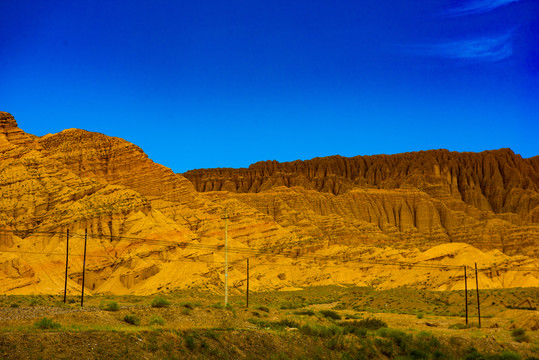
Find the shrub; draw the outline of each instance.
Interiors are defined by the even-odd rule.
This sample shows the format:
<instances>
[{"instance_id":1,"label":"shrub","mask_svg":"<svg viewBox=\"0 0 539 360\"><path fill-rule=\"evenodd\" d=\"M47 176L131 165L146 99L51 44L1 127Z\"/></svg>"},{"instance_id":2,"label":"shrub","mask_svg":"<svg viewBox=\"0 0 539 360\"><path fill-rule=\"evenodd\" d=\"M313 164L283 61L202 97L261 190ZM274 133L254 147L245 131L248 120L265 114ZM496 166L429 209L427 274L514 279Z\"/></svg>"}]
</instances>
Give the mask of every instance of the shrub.
<instances>
[{"instance_id":1,"label":"shrub","mask_svg":"<svg viewBox=\"0 0 539 360\"><path fill-rule=\"evenodd\" d=\"M150 325L161 325L161 326L165 324L165 322L160 316L154 315L150 318Z\"/></svg>"},{"instance_id":2,"label":"shrub","mask_svg":"<svg viewBox=\"0 0 539 360\"><path fill-rule=\"evenodd\" d=\"M469 324L456 323L449 326L449 329L467 329L473 327L473 325Z\"/></svg>"},{"instance_id":3,"label":"shrub","mask_svg":"<svg viewBox=\"0 0 539 360\"><path fill-rule=\"evenodd\" d=\"M190 334L186 334L185 337L185 343L186 347L190 350L194 350L196 346L195 338Z\"/></svg>"},{"instance_id":4,"label":"shrub","mask_svg":"<svg viewBox=\"0 0 539 360\"><path fill-rule=\"evenodd\" d=\"M56 323L51 319L44 317L39 321L34 324L34 325L40 329L58 329L62 326L58 323Z\"/></svg>"},{"instance_id":5,"label":"shrub","mask_svg":"<svg viewBox=\"0 0 539 360\"><path fill-rule=\"evenodd\" d=\"M167 300L158 296L152 300L151 305L152 307L157 308L168 307L170 304L171 303Z\"/></svg>"},{"instance_id":6,"label":"shrub","mask_svg":"<svg viewBox=\"0 0 539 360\"><path fill-rule=\"evenodd\" d=\"M364 328L370 330L377 330L381 328L385 328L387 327L387 323L386 323L382 320L376 318L370 317L369 318L356 321L352 322L353 326L355 326L359 328Z\"/></svg>"},{"instance_id":7,"label":"shrub","mask_svg":"<svg viewBox=\"0 0 539 360\"><path fill-rule=\"evenodd\" d=\"M342 334L343 332L342 328L335 326L331 326L327 327L319 325L313 324L307 324L300 327L299 330L301 333L309 336L326 337Z\"/></svg>"},{"instance_id":8,"label":"shrub","mask_svg":"<svg viewBox=\"0 0 539 360\"><path fill-rule=\"evenodd\" d=\"M384 328L380 328L378 334L382 337L387 338L392 340L392 342L396 344L398 348L405 352L408 350L412 337L411 335L408 335L404 332L400 330Z\"/></svg>"},{"instance_id":9,"label":"shrub","mask_svg":"<svg viewBox=\"0 0 539 360\"><path fill-rule=\"evenodd\" d=\"M293 328L299 328L300 326L298 323L292 320L288 319L283 319L275 323L277 326Z\"/></svg>"},{"instance_id":10,"label":"shrub","mask_svg":"<svg viewBox=\"0 0 539 360\"><path fill-rule=\"evenodd\" d=\"M124 320L124 321L128 323L136 326L140 325L140 318L133 314L132 314L125 315Z\"/></svg>"},{"instance_id":11,"label":"shrub","mask_svg":"<svg viewBox=\"0 0 539 360\"><path fill-rule=\"evenodd\" d=\"M415 349L410 352L409 357L412 359L428 359L429 357L427 353L421 350Z\"/></svg>"},{"instance_id":12,"label":"shrub","mask_svg":"<svg viewBox=\"0 0 539 360\"><path fill-rule=\"evenodd\" d=\"M183 303L182 305L185 309L189 309L190 310L194 309L195 305L190 303Z\"/></svg>"},{"instance_id":13,"label":"shrub","mask_svg":"<svg viewBox=\"0 0 539 360\"><path fill-rule=\"evenodd\" d=\"M497 359L502 360L520 360L521 358L522 357L518 354L507 350L504 350L502 353L497 356ZM532 359L534 358L530 358L528 359Z\"/></svg>"},{"instance_id":14,"label":"shrub","mask_svg":"<svg viewBox=\"0 0 539 360\"><path fill-rule=\"evenodd\" d=\"M329 318L335 320L340 320L341 318L341 316L337 313L335 311L329 310L321 310L320 312L324 317Z\"/></svg>"},{"instance_id":15,"label":"shrub","mask_svg":"<svg viewBox=\"0 0 539 360\"><path fill-rule=\"evenodd\" d=\"M293 314L296 315L303 315L314 316L315 314L313 310L301 310L297 311L294 311Z\"/></svg>"},{"instance_id":16,"label":"shrub","mask_svg":"<svg viewBox=\"0 0 539 360\"><path fill-rule=\"evenodd\" d=\"M257 309L264 312L269 313L270 309L269 311L269 308L262 306L258 307Z\"/></svg>"},{"instance_id":17,"label":"shrub","mask_svg":"<svg viewBox=\"0 0 539 360\"><path fill-rule=\"evenodd\" d=\"M389 340L378 338L374 338L374 343L381 353L390 358L391 358L394 352L393 345L393 343Z\"/></svg>"},{"instance_id":18,"label":"shrub","mask_svg":"<svg viewBox=\"0 0 539 360\"><path fill-rule=\"evenodd\" d=\"M353 323L349 322L342 322L338 325L342 327L343 327L343 335L352 334L356 335L358 337L366 337L367 333L367 329L358 327L353 325Z\"/></svg>"},{"instance_id":19,"label":"shrub","mask_svg":"<svg viewBox=\"0 0 539 360\"><path fill-rule=\"evenodd\" d=\"M512 331L511 334L514 340L518 342L529 342L530 340L529 336L525 334L525 330L521 328L517 328Z\"/></svg>"},{"instance_id":20,"label":"shrub","mask_svg":"<svg viewBox=\"0 0 539 360\"><path fill-rule=\"evenodd\" d=\"M109 311L119 311L119 307L118 303L114 301L110 301L105 305L104 310Z\"/></svg>"},{"instance_id":21,"label":"shrub","mask_svg":"<svg viewBox=\"0 0 539 360\"><path fill-rule=\"evenodd\" d=\"M283 319L279 321L273 322L263 320L259 319L255 319L251 318L252 319L248 319L249 322L257 326L257 327L276 330L283 330L287 327L292 328L299 328L300 326L298 323L292 320L288 319Z\"/></svg>"},{"instance_id":22,"label":"shrub","mask_svg":"<svg viewBox=\"0 0 539 360\"><path fill-rule=\"evenodd\" d=\"M18 308L20 305L17 303L11 303L10 306L12 308Z\"/></svg>"},{"instance_id":23,"label":"shrub","mask_svg":"<svg viewBox=\"0 0 539 360\"><path fill-rule=\"evenodd\" d=\"M423 313L417 313L417 318L419 319L423 319L424 315Z\"/></svg>"},{"instance_id":24,"label":"shrub","mask_svg":"<svg viewBox=\"0 0 539 360\"><path fill-rule=\"evenodd\" d=\"M181 312L183 314L181 315L186 315L186 316L190 315L192 310L188 308L183 308Z\"/></svg>"},{"instance_id":25,"label":"shrub","mask_svg":"<svg viewBox=\"0 0 539 360\"><path fill-rule=\"evenodd\" d=\"M289 303L285 303L281 304L280 309L287 310L294 309L298 309L306 306L305 304L299 303L287 302Z\"/></svg>"}]
</instances>

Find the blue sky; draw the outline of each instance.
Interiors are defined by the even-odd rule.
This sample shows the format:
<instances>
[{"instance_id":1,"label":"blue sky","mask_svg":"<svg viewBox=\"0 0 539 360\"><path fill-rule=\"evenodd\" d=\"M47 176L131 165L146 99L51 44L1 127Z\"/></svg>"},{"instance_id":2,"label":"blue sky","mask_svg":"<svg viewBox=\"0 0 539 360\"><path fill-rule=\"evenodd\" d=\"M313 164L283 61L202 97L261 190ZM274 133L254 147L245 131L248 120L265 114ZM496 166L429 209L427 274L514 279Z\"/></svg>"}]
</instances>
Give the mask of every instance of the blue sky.
<instances>
[{"instance_id":1,"label":"blue sky","mask_svg":"<svg viewBox=\"0 0 539 360\"><path fill-rule=\"evenodd\" d=\"M196 168L221 167L245 167L259 160L287 161L339 154L345 156L385 154L443 148L456 151L478 151L508 147L525 157L539 155L539 1L531 0L327 1L311 0L299 1L154 1L124 0L33 1L0 1L3 18L0 30L0 110L12 113L23 130L40 136L70 128L80 128L123 138L141 146L153 160L180 172Z\"/></svg>"}]
</instances>

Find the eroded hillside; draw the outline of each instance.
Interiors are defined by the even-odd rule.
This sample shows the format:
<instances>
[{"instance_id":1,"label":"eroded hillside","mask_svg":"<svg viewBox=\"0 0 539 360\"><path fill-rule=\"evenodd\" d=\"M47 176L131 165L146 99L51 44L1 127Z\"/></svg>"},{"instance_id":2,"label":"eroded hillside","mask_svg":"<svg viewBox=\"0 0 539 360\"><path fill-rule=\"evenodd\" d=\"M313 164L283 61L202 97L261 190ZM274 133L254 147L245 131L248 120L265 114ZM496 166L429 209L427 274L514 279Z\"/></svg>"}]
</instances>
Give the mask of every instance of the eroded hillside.
<instances>
[{"instance_id":1,"label":"eroded hillside","mask_svg":"<svg viewBox=\"0 0 539 360\"><path fill-rule=\"evenodd\" d=\"M248 169L195 170L182 175L154 162L138 147L122 139L76 129L39 137L24 133L10 114L0 111L0 279L4 293L58 293L63 291L67 230L71 233L68 290L77 293L81 287L84 237L87 231L88 253L86 284L88 291L123 294L146 294L169 289L194 287L220 289L223 283L225 208L228 214L229 261L229 282L233 291L244 287L246 278L245 258L251 258L251 289L292 288L299 286L350 283L387 288L403 285L433 289L463 288L460 268L477 262L484 269L479 276L484 287L539 286L537 256L539 207L537 158L523 159L509 150L459 154L441 150L398 155L348 158L333 157L279 164L275 162L256 163Z\"/></svg>"}]
</instances>

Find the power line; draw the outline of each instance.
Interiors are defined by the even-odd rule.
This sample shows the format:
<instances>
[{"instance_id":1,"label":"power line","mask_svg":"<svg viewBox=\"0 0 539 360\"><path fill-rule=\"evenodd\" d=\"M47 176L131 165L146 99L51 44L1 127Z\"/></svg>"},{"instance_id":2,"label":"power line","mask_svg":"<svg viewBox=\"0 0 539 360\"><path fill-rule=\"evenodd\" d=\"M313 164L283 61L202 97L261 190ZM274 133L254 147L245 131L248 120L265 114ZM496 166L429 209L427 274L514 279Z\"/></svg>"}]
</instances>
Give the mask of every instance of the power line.
<instances>
[{"instance_id":1,"label":"power line","mask_svg":"<svg viewBox=\"0 0 539 360\"><path fill-rule=\"evenodd\" d=\"M422 262L403 262L381 261L362 259L339 259L340 256L327 257L315 256L280 254L276 254L266 250L237 248L232 248L230 246L228 251L246 255L283 257L294 260L324 261L324 267L342 267L337 265L328 265L327 262L341 263L339 264L354 263L378 266L387 266L405 268L421 268L433 270L456 270L461 269L463 265L444 265L430 264ZM202 250L222 250L224 246L218 245L207 245L180 243L164 240L136 238L125 238L141 242L147 240L156 245L172 245L177 246L183 249L190 248ZM478 269L478 271L484 272L499 271L506 272L511 271L530 272L539 271L539 269L525 268L510 268L497 266ZM9 253L13 253L56 256L65 256L65 253L13 250L0 250L0 252ZM112 259L118 260L117 255L116 258L111 255L94 255L88 254L87 257ZM266 265L285 266L301 266L301 264L296 265L290 264L268 264ZM196 259L190 259L184 255L183 260L197 263ZM185 261L178 259L165 259L166 262L181 261ZM217 263L222 263L224 262L206 261L198 261L198 262ZM139 255L135 254L136 258L145 259ZM72 256L84 256L81 254L72 254Z\"/></svg>"}]
</instances>

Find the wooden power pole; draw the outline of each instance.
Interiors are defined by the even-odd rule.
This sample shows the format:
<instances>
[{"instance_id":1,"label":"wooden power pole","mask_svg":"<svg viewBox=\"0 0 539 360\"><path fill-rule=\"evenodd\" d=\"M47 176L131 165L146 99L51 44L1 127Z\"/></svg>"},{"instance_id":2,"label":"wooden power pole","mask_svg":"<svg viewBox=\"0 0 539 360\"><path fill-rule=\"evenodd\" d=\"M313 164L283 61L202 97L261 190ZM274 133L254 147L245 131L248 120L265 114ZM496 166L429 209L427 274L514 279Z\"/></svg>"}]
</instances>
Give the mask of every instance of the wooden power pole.
<instances>
[{"instance_id":1,"label":"wooden power pole","mask_svg":"<svg viewBox=\"0 0 539 360\"><path fill-rule=\"evenodd\" d=\"M85 235L84 248L83 267L82 287L81 306L82 308L83 306L84 300L84 296L85 278L85 265L86 259L87 241L87 229L85 229Z\"/></svg>"},{"instance_id":2,"label":"wooden power pole","mask_svg":"<svg viewBox=\"0 0 539 360\"><path fill-rule=\"evenodd\" d=\"M480 307L479 289L478 282L478 276L477 263L475 263L475 267L476 283L477 302L478 308L478 327L481 328L481 324Z\"/></svg>"},{"instance_id":3,"label":"wooden power pole","mask_svg":"<svg viewBox=\"0 0 539 360\"><path fill-rule=\"evenodd\" d=\"M246 288L246 307L249 308L249 258L246 259L247 266L247 270L246 275L247 273Z\"/></svg>"},{"instance_id":4,"label":"wooden power pole","mask_svg":"<svg viewBox=\"0 0 539 360\"><path fill-rule=\"evenodd\" d=\"M228 236L227 232L228 232L227 224L228 218L227 209L225 209L225 280L225 308L228 304Z\"/></svg>"},{"instance_id":5,"label":"wooden power pole","mask_svg":"<svg viewBox=\"0 0 539 360\"><path fill-rule=\"evenodd\" d=\"M467 288L467 281L466 266L464 266L464 271L465 289L465 303L466 321L466 326L468 323L468 305Z\"/></svg>"},{"instance_id":6,"label":"wooden power pole","mask_svg":"<svg viewBox=\"0 0 539 360\"><path fill-rule=\"evenodd\" d=\"M69 244L69 229L67 229L67 233L66 242L67 240L66 247L66 264L65 277L64 296L64 303L66 303L67 286L68 270L68 262Z\"/></svg>"}]
</instances>

